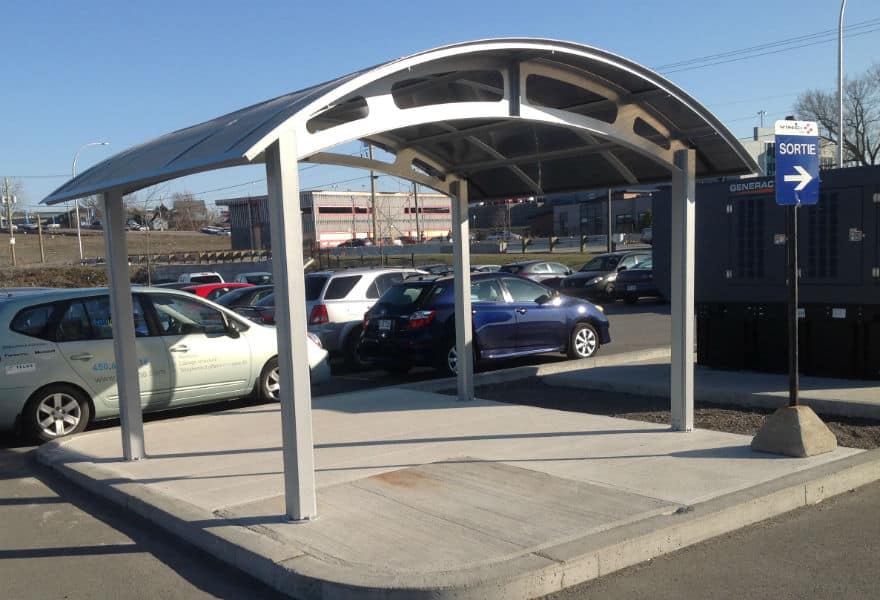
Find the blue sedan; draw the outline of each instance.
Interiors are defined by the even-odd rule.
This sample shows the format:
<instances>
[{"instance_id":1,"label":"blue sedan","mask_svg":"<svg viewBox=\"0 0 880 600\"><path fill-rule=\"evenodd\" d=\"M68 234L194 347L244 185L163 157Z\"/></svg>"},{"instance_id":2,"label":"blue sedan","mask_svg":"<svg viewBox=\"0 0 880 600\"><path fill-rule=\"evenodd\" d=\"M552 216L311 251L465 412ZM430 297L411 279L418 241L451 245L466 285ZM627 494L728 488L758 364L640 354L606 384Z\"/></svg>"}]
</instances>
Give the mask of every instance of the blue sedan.
<instances>
[{"instance_id":1,"label":"blue sedan","mask_svg":"<svg viewBox=\"0 0 880 600\"><path fill-rule=\"evenodd\" d=\"M475 360L490 360L553 352L565 352L572 358L592 357L603 344L610 343L609 322L602 308L587 301L565 296L538 283L503 273L472 274L471 283ZM361 358L395 373L404 373L416 365L433 366L446 374L455 374L457 363L454 310L454 279L449 276L405 281L389 288L366 314L364 320L364 334L359 349Z\"/></svg>"}]
</instances>

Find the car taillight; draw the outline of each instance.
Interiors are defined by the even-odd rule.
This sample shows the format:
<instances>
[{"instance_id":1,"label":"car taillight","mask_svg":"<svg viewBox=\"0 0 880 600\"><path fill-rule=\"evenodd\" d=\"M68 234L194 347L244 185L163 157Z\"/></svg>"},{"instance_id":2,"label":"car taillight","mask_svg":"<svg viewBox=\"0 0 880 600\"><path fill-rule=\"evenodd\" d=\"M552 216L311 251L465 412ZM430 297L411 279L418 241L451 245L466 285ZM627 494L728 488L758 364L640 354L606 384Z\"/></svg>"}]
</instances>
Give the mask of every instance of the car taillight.
<instances>
[{"instance_id":1,"label":"car taillight","mask_svg":"<svg viewBox=\"0 0 880 600\"><path fill-rule=\"evenodd\" d=\"M369 317L369 313L365 313L362 322L362 327L365 331L368 328L370 320Z\"/></svg>"},{"instance_id":2,"label":"car taillight","mask_svg":"<svg viewBox=\"0 0 880 600\"><path fill-rule=\"evenodd\" d=\"M425 326L429 324L434 320L436 313L434 310L415 311L410 317L408 323L408 329L417 329Z\"/></svg>"},{"instance_id":3,"label":"car taillight","mask_svg":"<svg viewBox=\"0 0 880 600\"><path fill-rule=\"evenodd\" d=\"M323 349L323 346L321 341L319 337L314 334L310 332L307 332L307 335L318 348Z\"/></svg>"},{"instance_id":4,"label":"car taillight","mask_svg":"<svg viewBox=\"0 0 880 600\"><path fill-rule=\"evenodd\" d=\"M260 315L260 321L265 324L273 325L275 324L274 313L267 312Z\"/></svg>"},{"instance_id":5,"label":"car taillight","mask_svg":"<svg viewBox=\"0 0 880 600\"><path fill-rule=\"evenodd\" d=\"M316 325L323 324L329 322L329 318L326 306L322 304L316 304L312 309L309 318L309 325Z\"/></svg>"}]
</instances>

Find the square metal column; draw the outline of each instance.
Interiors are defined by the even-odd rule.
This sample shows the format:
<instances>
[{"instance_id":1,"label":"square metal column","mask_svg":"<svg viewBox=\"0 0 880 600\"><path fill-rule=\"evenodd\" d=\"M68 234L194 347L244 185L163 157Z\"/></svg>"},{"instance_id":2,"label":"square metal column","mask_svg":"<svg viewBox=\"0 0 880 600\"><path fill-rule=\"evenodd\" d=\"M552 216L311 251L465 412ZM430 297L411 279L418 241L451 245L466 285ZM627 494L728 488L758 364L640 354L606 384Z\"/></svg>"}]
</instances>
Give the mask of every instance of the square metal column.
<instances>
[{"instance_id":1,"label":"square metal column","mask_svg":"<svg viewBox=\"0 0 880 600\"><path fill-rule=\"evenodd\" d=\"M298 521L313 519L317 516L311 401L311 389L307 345L307 333L303 255L303 239L295 136L287 133L265 150L275 301L275 313L278 356L286 513L291 520Z\"/></svg>"},{"instance_id":2,"label":"square metal column","mask_svg":"<svg viewBox=\"0 0 880 600\"><path fill-rule=\"evenodd\" d=\"M473 372L473 344L471 296L470 248L467 181L461 180L453 184L452 213L452 229L454 257L456 340L457 364L457 387L459 400L469 401L474 399Z\"/></svg>"},{"instance_id":3,"label":"square metal column","mask_svg":"<svg viewBox=\"0 0 880 600\"><path fill-rule=\"evenodd\" d=\"M114 348L116 384L118 389L123 455L126 460L138 460L145 457L143 421L139 384L139 371L134 323L132 316L134 312L131 286L129 276L124 215L125 211L121 193L115 190L102 194L104 217L104 233L105 253L109 282L109 292Z\"/></svg>"},{"instance_id":4,"label":"square metal column","mask_svg":"<svg viewBox=\"0 0 880 600\"><path fill-rule=\"evenodd\" d=\"M671 194L671 409L671 423L673 430L690 432L693 428L695 318L694 313L695 227L695 154L693 150L680 150L675 152Z\"/></svg>"}]
</instances>

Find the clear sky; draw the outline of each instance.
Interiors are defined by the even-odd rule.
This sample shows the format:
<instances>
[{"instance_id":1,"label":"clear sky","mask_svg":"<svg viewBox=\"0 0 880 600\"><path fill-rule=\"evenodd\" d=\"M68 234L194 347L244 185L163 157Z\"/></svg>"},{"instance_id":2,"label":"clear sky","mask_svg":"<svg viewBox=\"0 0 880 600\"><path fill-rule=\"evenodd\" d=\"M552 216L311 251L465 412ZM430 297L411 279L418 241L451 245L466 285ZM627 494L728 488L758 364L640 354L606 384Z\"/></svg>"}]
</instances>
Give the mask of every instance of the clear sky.
<instances>
[{"instance_id":1,"label":"clear sky","mask_svg":"<svg viewBox=\"0 0 880 600\"><path fill-rule=\"evenodd\" d=\"M78 172L113 154L168 132L371 65L444 44L491 37L544 37L578 42L614 52L658 70L713 111L739 137L749 137L763 109L765 126L789 114L799 92L813 88L835 90L837 77L837 28L840 3L836 0L741 0L737 2L589 0L403 2L396 0L334 2L193 0L126 2L81 0L77 2L6 2L2 14L2 91L0 95L0 174L21 180L24 204L34 205L69 178L74 152L88 141L107 140L111 146L84 148L77 162ZM845 73L860 74L880 58L880 1L849 0L845 20ZM245 167L179 179L162 186L159 195L189 190L209 200L265 192L263 167ZM363 172L319 166L302 171L302 188L366 189ZM806 39L800 49L792 42L725 58L722 63L695 69L706 62L673 68L666 65L820 33L827 36ZM380 178L381 189L398 190L399 184L390 178Z\"/></svg>"}]
</instances>

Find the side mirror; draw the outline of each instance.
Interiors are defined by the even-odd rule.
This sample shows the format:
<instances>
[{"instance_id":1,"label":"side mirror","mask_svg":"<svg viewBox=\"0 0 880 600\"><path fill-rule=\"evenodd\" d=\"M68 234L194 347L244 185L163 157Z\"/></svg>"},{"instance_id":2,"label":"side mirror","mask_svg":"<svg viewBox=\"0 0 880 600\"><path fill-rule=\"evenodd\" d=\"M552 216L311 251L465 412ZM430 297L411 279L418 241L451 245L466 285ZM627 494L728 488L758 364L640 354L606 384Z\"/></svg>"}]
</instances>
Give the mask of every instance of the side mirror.
<instances>
[{"instance_id":1,"label":"side mirror","mask_svg":"<svg viewBox=\"0 0 880 600\"><path fill-rule=\"evenodd\" d=\"M550 301L551 300L551 296L547 294L543 294L537 298L536 297L535 302L540 305L544 304Z\"/></svg>"},{"instance_id":2,"label":"side mirror","mask_svg":"<svg viewBox=\"0 0 880 600\"><path fill-rule=\"evenodd\" d=\"M227 333L231 338L236 339L240 337L241 333L237 322L231 319L227 319Z\"/></svg>"},{"instance_id":3,"label":"side mirror","mask_svg":"<svg viewBox=\"0 0 880 600\"><path fill-rule=\"evenodd\" d=\"M619 273L624 271L628 269L627 268L626 266L621 266L617 268L617 272Z\"/></svg>"},{"instance_id":4,"label":"side mirror","mask_svg":"<svg viewBox=\"0 0 880 600\"><path fill-rule=\"evenodd\" d=\"M569 269L570 270L565 271L565 276L569 276L573 274L573 271Z\"/></svg>"}]
</instances>

